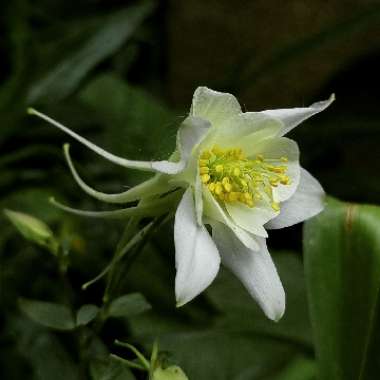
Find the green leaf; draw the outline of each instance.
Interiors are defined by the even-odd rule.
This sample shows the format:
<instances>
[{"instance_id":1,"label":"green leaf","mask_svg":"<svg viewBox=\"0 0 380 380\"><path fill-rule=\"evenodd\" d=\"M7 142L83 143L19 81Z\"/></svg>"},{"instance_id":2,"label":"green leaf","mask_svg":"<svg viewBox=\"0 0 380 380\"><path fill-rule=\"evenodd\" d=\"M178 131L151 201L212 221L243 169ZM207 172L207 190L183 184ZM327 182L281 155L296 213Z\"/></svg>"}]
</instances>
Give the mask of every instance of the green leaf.
<instances>
[{"instance_id":1,"label":"green leaf","mask_svg":"<svg viewBox=\"0 0 380 380\"><path fill-rule=\"evenodd\" d=\"M380 326L379 315L380 261L380 207L344 203L330 199L324 212L305 224L304 243L305 265L312 322L321 379L347 380L354 379L375 379L380 371L377 348L374 339L378 339Z\"/></svg>"},{"instance_id":2,"label":"green leaf","mask_svg":"<svg viewBox=\"0 0 380 380\"><path fill-rule=\"evenodd\" d=\"M8 218L23 236L27 239L33 242L45 247L52 253L56 256L58 249L58 243L55 239L53 233L49 227L42 221L30 215L23 213L10 210L4 210L5 214Z\"/></svg>"},{"instance_id":3,"label":"green leaf","mask_svg":"<svg viewBox=\"0 0 380 380\"><path fill-rule=\"evenodd\" d=\"M143 295L139 293L132 293L130 294L124 295L114 300L111 304L108 310L108 315L112 317L129 317L140 314L146 311L151 309L151 305L147 301Z\"/></svg>"},{"instance_id":4,"label":"green leaf","mask_svg":"<svg viewBox=\"0 0 380 380\"><path fill-rule=\"evenodd\" d=\"M99 309L96 305L90 304L86 304L82 306L81 306L77 313L76 318L76 324L77 326L81 326L86 325L95 319L98 314L99 310Z\"/></svg>"},{"instance_id":5,"label":"green leaf","mask_svg":"<svg viewBox=\"0 0 380 380\"><path fill-rule=\"evenodd\" d=\"M134 380L135 378L128 367L119 361L112 360L108 359L98 359L91 362L90 366L91 380Z\"/></svg>"},{"instance_id":6,"label":"green leaf","mask_svg":"<svg viewBox=\"0 0 380 380\"><path fill-rule=\"evenodd\" d=\"M83 45L79 50L70 55L64 60L60 62L44 77L31 88L28 95L28 101L31 103L42 100L49 102L53 100L57 101L69 95L78 85L83 78L99 63L117 51L127 39L131 37L137 28L153 9L151 2L143 2L117 12L107 17L103 26L99 28L95 35L91 36Z\"/></svg>"},{"instance_id":7,"label":"green leaf","mask_svg":"<svg viewBox=\"0 0 380 380\"><path fill-rule=\"evenodd\" d=\"M55 329L60 330L71 330L75 328L75 322L72 315L70 309L66 306L59 304L39 301L21 298L19 301L19 305L22 311L29 317L36 322L44 326Z\"/></svg>"}]
</instances>

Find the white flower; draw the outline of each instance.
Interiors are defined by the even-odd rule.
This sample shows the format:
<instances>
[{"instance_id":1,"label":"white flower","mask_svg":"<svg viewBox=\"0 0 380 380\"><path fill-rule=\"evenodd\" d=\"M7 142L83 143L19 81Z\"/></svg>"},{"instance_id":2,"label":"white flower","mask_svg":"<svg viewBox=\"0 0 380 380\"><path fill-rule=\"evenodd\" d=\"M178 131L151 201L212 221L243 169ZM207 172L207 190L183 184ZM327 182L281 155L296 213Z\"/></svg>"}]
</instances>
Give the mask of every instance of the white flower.
<instances>
[{"instance_id":1,"label":"white flower","mask_svg":"<svg viewBox=\"0 0 380 380\"><path fill-rule=\"evenodd\" d=\"M283 109L243 113L234 95L214 91L200 86L194 93L190 114L181 125L177 137L177 149L168 161L149 162L127 160L107 152L62 125L33 109L28 111L42 118L64 131L108 160L125 167L156 172L154 177L131 189L119 194L105 194L92 189L79 176L72 163L67 145L65 145L65 154L72 173L79 186L90 195L100 200L113 203L124 203L140 200L137 206L114 211L98 212L81 211L62 206L66 210L82 215L120 217L132 215L158 215L179 204L175 213L174 233L176 270L175 291L178 306L186 304L209 286L217 274L221 262L238 277L269 318L276 321L282 317L285 309L285 294L280 280L266 245L267 229L283 228L298 223L319 213L324 208L324 191L320 185L299 163L299 151L296 142L283 136L307 118L323 110L330 105L334 98L303 108ZM212 236L204 225L210 225Z\"/></svg>"}]
</instances>

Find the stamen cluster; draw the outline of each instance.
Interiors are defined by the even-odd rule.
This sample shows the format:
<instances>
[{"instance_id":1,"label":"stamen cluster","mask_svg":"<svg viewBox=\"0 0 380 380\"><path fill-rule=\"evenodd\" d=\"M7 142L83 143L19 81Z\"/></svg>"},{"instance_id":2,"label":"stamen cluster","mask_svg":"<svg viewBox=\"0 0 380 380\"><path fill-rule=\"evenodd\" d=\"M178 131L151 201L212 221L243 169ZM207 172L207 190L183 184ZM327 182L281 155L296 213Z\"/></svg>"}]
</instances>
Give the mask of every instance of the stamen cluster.
<instances>
[{"instance_id":1,"label":"stamen cluster","mask_svg":"<svg viewBox=\"0 0 380 380\"><path fill-rule=\"evenodd\" d=\"M212 149L203 151L200 156L199 161L199 171L203 184L205 184L216 199L226 202L239 202L253 208L257 202L262 200L270 202L271 206L275 211L279 211L280 207L278 203L274 202L272 189L280 184L285 185L290 185L290 178L286 175L287 167L284 163L288 162L287 157L282 157L278 159L272 159L266 158L262 155L257 155L255 159L247 158L240 148L226 149L222 149L215 145Z\"/></svg>"}]
</instances>

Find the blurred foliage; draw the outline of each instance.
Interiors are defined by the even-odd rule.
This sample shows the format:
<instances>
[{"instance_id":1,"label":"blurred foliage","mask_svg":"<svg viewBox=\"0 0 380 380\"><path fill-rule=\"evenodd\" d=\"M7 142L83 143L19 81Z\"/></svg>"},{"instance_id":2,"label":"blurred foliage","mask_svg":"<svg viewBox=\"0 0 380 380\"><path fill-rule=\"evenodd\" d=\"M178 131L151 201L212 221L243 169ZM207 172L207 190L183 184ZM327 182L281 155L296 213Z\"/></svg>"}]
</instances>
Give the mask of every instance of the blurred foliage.
<instances>
[{"instance_id":1,"label":"blurred foliage","mask_svg":"<svg viewBox=\"0 0 380 380\"><path fill-rule=\"evenodd\" d=\"M348 205L331 203L327 212L307 226L305 244L308 287L315 341L310 324L300 248L300 227L272 232L270 241L277 250L273 254L287 293L287 313L277 325L267 320L235 278L223 271L207 292L185 307L174 309L174 261L171 223L166 223L155 229L130 271L122 273L118 286L111 286L110 307L103 308L101 302L107 277L82 291L81 286L99 273L109 262L126 223L83 219L63 213L48 203L50 195L84 209L104 209L104 205L94 201L78 190L64 162L61 146L68 138L40 121L26 117L26 106L33 106L56 118L115 154L137 159L166 158L174 146L176 129L190 102L175 111L165 100L169 86L180 88L183 83L167 76L168 61L166 27L169 4L140 1L83 1L79 2L14 0L6 2L0 17L0 126L0 207L32 215L45 230L44 238L54 239L55 256L46 252L46 242L12 220L31 242L25 241L4 215L0 215L0 379L58 380L62 379L123 380L144 378L145 374L109 358L110 351L132 361L134 356L113 344L115 338L130 342L148 354L156 337L164 358L181 366L190 379L247 380L312 380L320 370L322 379L370 379L375 370L375 350L379 328L375 318L378 314L377 272L379 209L363 206L352 221L352 230L348 236L343 226ZM332 89L337 92L337 101L330 110L295 131L293 136L300 144L303 164L319 178L329 193L347 200L378 203L380 193L378 140L380 136L377 97L379 78L370 75L378 65L378 56L372 55L356 66L344 67L314 98ZM220 84L237 89L252 76L269 78L284 58L289 58L288 70L292 70L291 59L294 55L301 60L338 33L354 32L359 18L361 30L377 20L377 15L363 9L362 15L320 32L312 43L294 35L294 43L283 46L264 65L252 66L251 58L232 67ZM86 180L102 191L116 192L140 182L146 175L107 164L73 143L73 156ZM344 278L334 276L338 266L346 271ZM278 89L274 80L266 79L274 94ZM337 373L331 363L340 367Z\"/></svg>"}]
</instances>

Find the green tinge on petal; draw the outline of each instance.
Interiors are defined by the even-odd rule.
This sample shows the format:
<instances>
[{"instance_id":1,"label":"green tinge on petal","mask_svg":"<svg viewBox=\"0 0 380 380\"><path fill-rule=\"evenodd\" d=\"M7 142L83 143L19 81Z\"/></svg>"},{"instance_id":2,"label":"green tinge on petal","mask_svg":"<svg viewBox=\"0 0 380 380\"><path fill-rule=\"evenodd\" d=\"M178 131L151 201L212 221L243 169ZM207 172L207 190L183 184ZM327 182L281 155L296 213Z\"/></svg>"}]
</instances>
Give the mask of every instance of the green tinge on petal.
<instances>
[{"instance_id":1,"label":"green tinge on petal","mask_svg":"<svg viewBox=\"0 0 380 380\"><path fill-rule=\"evenodd\" d=\"M198 87L194 93L190 114L197 117L207 120L211 123L213 127L218 127L227 119L237 114L241 113L241 108L236 98L232 94L215 91L205 87Z\"/></svg>"},{"instance_id":2,"label":"green tinge on petal","mask_svg":"<svg viewBox=\"0 0 380 380\"><path fill-rule=\"evenodd\" d=\"M209 191L206 186L203 186L203 191L204 199L203 197L204 213L205 217L208 218L212 227L214 221L219 222L227 226L246 247L252 250L257 250L260 248L254 236L237 225L235 223L226 212L219 204L212 195Z\"/></svg>"},{"instance_id":3,"label":"green tinge on petal","mask_svg":"<svg viewBox=\"0 0 380 380\"><path fill-rule=\"evenodd\" d=\"M290 184L286 185L280 184L276 187L273 187L273 198L275 202L282 202L290 198L295 192L299 183L300 175L299 155L300 155L298 146L296 142L286 137L276 137L263 140L252 146L251 151L246 153L254 157L259 154L263 155L265 159L279 159L284 155L288 160L288 162L284 164L287 168L286 174L290 179Z\"/></svg>"},{"instance_id":4,"label":"green tinge on petal","mask_svg":"<svg viewBox=\"0 0 380 380\"><path fill-rule=\"evenodd\" d=\"M226 203L226 208L229 214L235 223L240 227L258 236L266 238L268 235L263 225L271 219L275 217L278 213L273 210L269 204L266 208L263 201L262 207L255 206L253 207L249 207L246 205L239 203Z\"/></svg>"},{"instance_id":5,"label":"green tinge on petal","mask_svg":"<svg viewBox=\"0 0 380 380\"><path fill-rule=\"evenodd\" d=\"M278 120L262 114L254 112L248 112L239 114L225 121L220 128L214 131L214 135L210 139L213 144L222 146L225 148L241 148L247 155L253 146L262 140L272 137L276 137L283 128L283 124Z\"/></svg>"}]
</instances>

